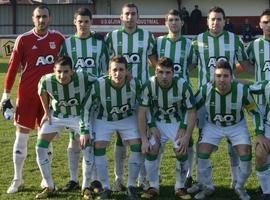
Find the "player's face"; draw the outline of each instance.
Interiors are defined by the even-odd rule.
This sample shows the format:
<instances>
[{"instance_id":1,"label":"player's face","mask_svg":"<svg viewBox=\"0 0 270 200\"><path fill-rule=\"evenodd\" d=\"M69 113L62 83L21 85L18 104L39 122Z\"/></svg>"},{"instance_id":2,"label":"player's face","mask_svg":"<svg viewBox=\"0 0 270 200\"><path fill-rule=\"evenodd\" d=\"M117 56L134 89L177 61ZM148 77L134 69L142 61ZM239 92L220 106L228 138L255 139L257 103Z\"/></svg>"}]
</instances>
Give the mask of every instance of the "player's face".
<instances>
[{"instance_id":1,"label":"player's face","mask_svg":"<svg viewBox=\"0 0 270 200\"><path fill-rule=\"evenodd\" d=\"M220 92L225 92L223 93L229 92L231 88L232 76L229 70L227 69L221 69L219 68L215 70L215 77L214 75L215 84L217 88Z\"/></svg>"},{"instance_id":2,"label":"player's face","mask_svg":"<svg viewBox=\"0 0 270 200\"><path fill-rule=\"evenodd\" d=\"M167 67L162 67L158 65L157 64L155 72L158 82L159 83L161 87L165 88L169 88L170 87L172 83L173 73L172 69Z\"/></svg>"},{"instance_id":3,"label":"player's face","mask_svg":"<svg viewBox=\"0 0 270 200\"><path fill-rule=\"evenodd\" d=\"M36 9L34 10L32 18L34 25L36 33L42 33L40 34L45 33L47 32L50 20L49 11L45 8L43 9Z\"/></svg>"},{"instance_id":4,"label":"player's face","mask_svg":"<svg viewBox=\"0 0 270 200\"><path fill-rule=\"evenodd\" d=\"M223 32L225 24L225 20L222 14L223 13L214 12L210 12L208 17L207 20L208 27L210 32L214 35L218 35Z\"/></svg>"},{"instance_id":5,"label":"player's face","mask_svg":"<svg viewBox=\"0 0 270 200\"><path fill-rule=\"evenodd\" d=\"M261 17L260 22L260 27L263 31L263 33L264 35L268 35L269 37L270 33L270 15L265 15Z\"/></svg>"},{"instance_id":6,"label":"player's face","mask_svg":"<svg viewBox=\"0 0 270 200\"><path fill-rule=\"evenodd\" d=\"M120 17L120 18L122 22L124 27L128 29L134 29L136 27L138 18L137 9L134 7L125 7L122 9L122 13Z\"/></svg>"},{"instance_id":7,"label":"player's face","mask_svg":"<svg viewBox=\"0 0 270 200\"><path fill-rule=\"evenodd\" d=\"M55 64L54 70L56 77L57 81L62 84L64 85L69 83L71 80L72 74L73 76L73 71L69 65L61 65L57 64L56 66Z\"/></svg>"},{"instance_id":8,"label":"player's face","mask_svg":"<svg viewBox=\"0 0 270 200\"><path fill-rule=\"evenodd\" d=\"M128 72L126 67L124 63L120 63L112 62L110 65L109 70L109 74L111 78L112 84L117 87L122 87L124 84L126 80L126 77Z\"/></svg>"},{"instance_id":9,"label":"player's face","mask_svg":"<svg viewBox=\"0 0 270 200\"><path fill-rule=\"evenodd\" d=\"M76 27L78 37L79 36L89 36L90 32L90 27L92 22L89 16L76 15L78 16L75 18L74 19L74 24Z\"/></svg>"},{"instance_id":10,"label":"player's face","mask_svg":"<svg viewBox=\"0 0 270 200\"><path fill-rule=\"evenodd\" d=\"M183 23L179 16L173 15L168 15L168 17L166 21L166 26L170 32L177 34L177 33L181 33L181 28L182 30Z\"/></svg>"}]
</instances>

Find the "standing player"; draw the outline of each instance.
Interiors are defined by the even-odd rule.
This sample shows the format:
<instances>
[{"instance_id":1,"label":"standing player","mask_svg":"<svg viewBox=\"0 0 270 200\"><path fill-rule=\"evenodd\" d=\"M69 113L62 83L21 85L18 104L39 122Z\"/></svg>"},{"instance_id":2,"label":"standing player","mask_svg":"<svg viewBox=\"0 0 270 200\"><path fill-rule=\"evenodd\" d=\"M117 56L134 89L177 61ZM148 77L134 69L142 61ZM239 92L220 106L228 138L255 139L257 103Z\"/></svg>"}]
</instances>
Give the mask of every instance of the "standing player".
<instances>
[{"instance_id":1,"label":"standing player","mask_svg":"<svg viewBox=\"0 0 270 200\"><path fill-rule=\"evenodd\" d=\"M128 174L127 193L132 198L136 198L137 196L134 185L142 163L141 142L137 126L137 122L135 113L136 105L136 100L138 97L141 87L139 82L135 79L127 80L128 71L127 67L127 63L124 57L116 56L111 58L109 65L109 76L100 77L94 84L91 90L86 97L85 103L81 115L82 119L81 126L81 142L84 143L89 137L89 133L95 133L95 148L94 152L95 156L95 163L98 177L104 189L104 193L101 193L101 198L107 198L111 195L108 171L108 162L106 156L106 148L111 139L112 133L117 131L120 135L130 146L131 153L128 162ZM93 120L93 130L91 127L91 120L88 116L93 116L91 111L95 111L95 116Z\"/></svg>"},{"instance_id":2,"label":"standing player","mask_svg":"<svg viewBox=\"0 0 270 200\"><path fill-rule=\"evenodd\" d=\"M67 55L71 57L73 64L73 71L86 71L90 77L93 76L99 77L107 72L108 58L108 53L104 40L96 38L94 34L90 31L90 27L92 22L92 14L90 10L86 8L78 8L74 15L74 24L76 27L76 31L75 35L65 39L61 49L61 55ZM70 139L67 151L68 156L68 160L70 175L70 180L62 190L65 191L70 191L79 187L78 178L78 170L80 155L80 149L79 138L75 138L75 133L70 133Z\"/></svg>"},{"instance_id":3,"label":"standing player","mask_svg":"<svg viewBox=\"0 0 270 200\"><path fill-rule=\"evenodd\" d=\"M260 21L259 25L260 27L263 31L263 36L253 41L249 44L247 49L247 53L251 62L255 65L255 81L258 82L256 81L270 80L270 9L266 9L261 15L260 17ZM265 114L265 101L263 101L263 96L261 95L257 95L257 103L262 113Z\"/></svg>"},{"instance_id":4,"label":"standing player","mask_svg":"<svg viewBox=\"0 0 270 200\"><path fill-rule=\"evenodd\" d=\"M55 62L54 73L48 74L42 77L39 83L38 93L40 97L44 112L44 115L41 122L41 127L36 146L37 162L41 172L45 187L42 192L36 195L36 199L45 199L49 197L54 193L55 187L52 178L51 171L51 167L48 156L48 147L50 143L57 134L61 134L59 132L67 127L79 134L79 121L82 102L90 86L89 80L90 78L86 72L82 72L74 73L72 69L72 62L69 56L59 57L59 59ZM83 176L89 179L91 170L93 163L93 148L91 148L90 141L87 141L83 149L84 156L83 167ZM82 188L85 189L90 186L88 182L83 182ZM92 81L96 79L91 78Z\"/></svg>"},{"instance_id":5,"label":"standing player","mask_svg":"<svg viewBox=\"0 0 270 200\"><path fill-rule=\"evenodd\" d=\"M207 119L200 135L198 149L198 175L197 179L199 183L197 185L198 189L194 199L204 199L214 192L214 187L212 182L210 156L213 151L217 148L219 143L222 138L226 138L230 140L240 158L239 165L239 171L234 190L241 200L249 200L250 198L244 189L244 185L251 172L251 147L250 138L244 114L244 109L248 111L252 116L256 135L256 141L260 146L262 143L261 136L264 132L263 120L251 94L248 87L240 83L233 81L232 69L228 61L221 60L216 65L214 77L214 82L210 82L202 86L196 95L197 107L205 106L207 115L206 114Z\"/></svg>"},{"instance_id":6,"label":"standing player","mask_svg":"<svg viewBox=\"0 0 270 200\"><path fill-rule=\"evenodd\" d=\"M189 83L189 71L188 67L191 63L190 57L191 51L191 40L182 36L181 33L184 21L182 20L182 16L178 10L172 9L166 15L165 20L165 24L168 29L168 34L161 36L157 38L157 54L158 58L165 57L172 59L174 66L174 76L182 77ZM191 187L192 182L194 154L192 137L190 144L188 151L189 166L187 183L186 186Z\"/></svg>"},{"instance_id":7,"label":"standing player","mask_svg":"<svg viewBox=\"0 0 270 200\"><path fill-rule=\"evenodd\" d=\"M250 64L246 53L244 47L243 43L239 36L227 31L224 31L225 21L225 14L223 9L219 7L214 7L209 10L207 19L208 29L206 32L199 34L193 42L194 55L193 59L193 63L196 63L198 67L198 87L202 86L213 79L216 62L223 59L229 62L231 66L234 70L236 58L244 68L250 70ZM228 149L230 157L232 174L232 188L234 187L236 180L237 176L238 162L238 158L229 143ZM200 133L204 124L205 118L205 110L203 106L198 112L198 127Z\"/></svg>"},{"instance_id":8,"label":"standing player","mask_svg":"<svg viewBox=\"0 0 270 200\"><path fill-rule=\"evenodd\" d=\"M260 139L264 141L264 142L259 143L257 140L256 143L255 149L256 155L256 168L257 176L259 180L263 194L261 199L264 200L270 200L270 170L269 165L270 159L269 161L270 143L270 92L269 94L270 88L270 81L268 80L264 80L266 81L262 81L255 83L256 84L250 86L250 90L254 93L260 95L261 95L262 99L265 103L264 105L266 109L265 110L264 120L265 124L265 137L264 135L260 135ZM267 11L268 13L267 15L269 16L269 11ZM257 136L256 140L259 137ZM268 18L269 22L270 18Z\"/></svg>"},{"instance_id":9,"label":"standing player","mask_svg":"<svg viewBox=\"0 0 270 200\"><path fill-rule=\"evenodd\" d=\"M106 38L106 42L108 46L110 54L113 56L117 55L121 55L125 57L127 61L128 65L128 69L132 77L136 78L143 83L148 80L149 74L149 67L148 60L149 58L153 66L155 66L156 60L155 49L154 51L155 41L153 35L149 31L142 29L137 26L137 22L139 18L138 9L136 5L132 3L128 3L123 5L121 14L120 18L123 25L120 29L115 30L108 34ZM126 146L125 148L119 136L118 138L115 147L115 191L123 189L123 185L124 167L126 152ZM143 176L140 176L139 181L139 186L143 181Z\"/></svg>"},{"instance_id":10,"label":"standing player","mask_svg":"<svg viewBox=\"0 0 270 200\"><path fill-rule=\"evenodd\" d=\"M1 101L1 105L2 107L4 102L10 99L10 92L15 80L16 75L20 65L21 67L21 75L19 83L15 117L16 133L16 137L13 148L14 177L12 182L6 193L16 193L23 184L22 173L23 165L27 155L27 145L30 130L35 128L36 122L39 127L43 115L43 111L37 91L38 82L42 75L52 72L54 63L60 49L61 44L64 39L60 33L48 30L50 19L50 11L48 7L44 6L39 6L34 9L32 19L35 27L30 31L19 36L16 40L12 55L10 60L7 74L5 78L4 92Z\"/></svg>"},{"instance_id":11,"label":"standing player","mask_svg":"<svg viewBox=\"0 0 270 200\"><path fill-rule=\"evenodd\" d=\"M164 146L168 140L173 141L175 154L177 159L176 166L176 176L175 193L176 197L183 199L191 199L191 196L185 191L185 183L188 167L188 156L187 154L189 141L191 137L195 123L196 118L195 101L192 91L188 83L183 78L174 77L173 68L173 61L169 58L163 57L158 60L156 67L155 74L156 75L151 77L144 87L142 93L140 105L138 112L138 121L139 129L142 139L142 150L146 155L145 165L148 179L151 187L143 194L143 197L152 198L159 194L159 178L158 173L159 165L157 157L158 157L160 147ZM152 131L147 139L146 126L146 114L150 107L155 111L152 114L153 119L158 131ZM182 110L186 111L187 125L184 123L184 119L180 113Z\"/></svg>"}]
</instances>

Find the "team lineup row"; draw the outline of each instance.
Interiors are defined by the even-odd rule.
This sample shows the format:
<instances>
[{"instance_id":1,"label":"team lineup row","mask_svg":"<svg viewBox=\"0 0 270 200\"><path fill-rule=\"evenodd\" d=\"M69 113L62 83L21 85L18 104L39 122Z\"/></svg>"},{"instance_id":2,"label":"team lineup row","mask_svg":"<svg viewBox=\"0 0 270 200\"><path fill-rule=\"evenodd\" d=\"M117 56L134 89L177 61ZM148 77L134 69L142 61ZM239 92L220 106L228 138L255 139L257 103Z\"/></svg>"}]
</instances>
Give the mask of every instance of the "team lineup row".
<instances>
[{"instance_id":1,"label":"team lineup row","mask_svg":"<svg viewBox=\"0 0 270 200\"><path fill-rule=\"evenodd\" d=\"M214 7L209 10L207 21L209 30L199 35L192 41L181 36L181 28L183 24L180 13L176 10L170 10L165 18L168 34L155 39L151 33L137 26L138 10L135 4L129 3L122 6L121 20L124 27L107 34L105 42L96 34L90 31L92 15L87 8L79 8L74 15L74 21L77 31L75 35L65 39L57 32L48 30L50 11L46 6L37 7L33 13L34 29L17 37L5 81L4 91L1 101L2 108L10 98L10 93L20 64L22 73L19 85L15 117L16 137L13 148L14 178L7 192L15 194L23 183L22 174L23 164L27 154L28 131L35 128L36 122L40 126L36 148L38 164L43 178L42 183L43 191L35 197L46 198L54 193L54 185L50 172L50 142L63 125L75 130L71 135L68 150L68 159L70 171L70 181L65 189L68 190L78 186L78 167L80 146L84 154L82 192L84 199L90 198L89 183L91 171L96 171L98 180L102 183L103 189L99 196L106 198L110 193L105 150L112 133L117 130L123 141L128 141L131 151L129 158L127 192L130 198L138 198L134 185L139 172L141 184L146 181L151 185L142 195L147 198L151 198L159 194L158 165L163 144L169 139L174 140L174 147L177 157L175 195L181 199L191 199L190 193L197 193L194 198L202 199L213 193L214 188L210 178L211 168L209 157L215 146L217 146L221 137L229 138L236 157L231 164L233 186L240 199L250 199L243 186L250 173L251 167L251 153L249 135L244 121L243 108L248 109L254 118L256 136L256 169L263 193L262 198L269 199L270 189L267 159L269 148L267 134L268 93L268 81L260 82L269 79L269 68L270 10L264 11L259 19L264 35L249 44L246 51L240 38L232 33L223 30L225 23L225 13L220 7ZM196 107L200 108L197 113L199 132L197 183L187 190L184 182L192 177L193 165L193 147L188 145L194 125L196 116ZM255 73L256 84L249 87L232 81L232 71L235 67L236 59L248 72ZM115 159L116 189L123 186L123 155L127 149L118 141L115 151ZM196 95L197 104L190 88L188 74L196 65L198 69L198 85L202 87ZM260 110L267 113L261 116L249 91L265 95L257 95L257 100ZM138 126L133 112L135 99L139 99ZM149 78L149 59L155 70L155 76ZM62 56L68 55L72 59L62 57L54 64L58 55ZM146 155L144 164L145 168L140 167L143 162L142 153ZM109 64L108 76L96 79L106 73ZM81 113L81 132L78 126ZM89 82L97 79L90 88ZM94 151L90 139L94 139ZM146 124L146 112L148 117L149 125ZM79 141L77 133L82 132ZM234 135L229 133L240 133L243 135ZM52 72L54 68L54 74L44 75ZM108 64L109 56L113 57ZM91 170L94 162L95 170ZM81 110L82 104L86 109ZM264 129L263 119L266 124ZM214 82L208 82L214 78ZM128 129L124 129L128 123Z\"/></svg>"}]
</instances>

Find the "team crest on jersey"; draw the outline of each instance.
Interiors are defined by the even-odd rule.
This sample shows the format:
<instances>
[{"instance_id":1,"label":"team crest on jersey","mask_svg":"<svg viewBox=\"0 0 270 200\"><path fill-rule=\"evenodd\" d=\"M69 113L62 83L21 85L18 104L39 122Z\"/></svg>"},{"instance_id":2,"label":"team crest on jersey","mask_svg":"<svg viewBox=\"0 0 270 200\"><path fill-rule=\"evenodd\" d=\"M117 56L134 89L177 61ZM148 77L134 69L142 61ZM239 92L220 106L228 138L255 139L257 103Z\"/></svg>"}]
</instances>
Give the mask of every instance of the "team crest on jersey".
<instances>
[{"instance_id":1,"label":"team crest on jersey","mask_svg":"<svg viewBox=\"0 0 270 200\"><path fill-rule=\"evenodd\" d=\"M74 87L74 92L76 93L80 93L80 87Z\"/></svg>"},{"instance_id":2,"label":"team crest on jersey","mask_svg":"<svg viewBox=\"0 0 270 200\"><path fill-rule=\"evenodd\" d=\"M144 41L138 41L138 46L140 47L144 47Z\"/></svg>"},{"instance_id":3,"label":"team crest on jersey","mask_svg":"<svg viewBox=\"0 0 270 200\"><path fill-rule=\"evenodd\" d=\"M106 101L111 101L111 99L108 95L108 97L106 97Z\"/></svg>"},{"instance_id":4,"label":"team crest on jersey","mask_svg":"<svg viewBox=\"0 0 270 200\"><path fill-rule=\"evenodd\" d=\"M93 52L97 52L97 47L96 46L92 46L92 50Z\"/></svg>"},{"instance_id":5,"label":"team crest on jersey","mask_svg":"<svg viewBox=\"0 0 270 200\"><path fill-rule=\"evenodd\" d=\"M224 44L224 48L225 52L227 49L229 52L230 48L230 44Z\"/></svg>"},{"instance_id":6,"label":"team crest on jersey","mask_svg":"<svg viewBox=\"0 0 270 200\"><path fill-rule=\"evenodd\" d=\"M210 104L210 106L214 107L215 106L215 102L213 101L211 101Z\"/></svg>"},{"instance_id":7,"label":"team crest on jersey","mask_svg":"<svg viewBox=\"0 0 270 200\"><path fill-rule=\"evenodd\" d=\"M131 98L132 96L132 92L127 92L126 95L127 98Z\"/></svg>"},{"instance_id":8,"label":"team crest on jersey","mask_svg":"<svg viewBox=\"0 0 270 200\"><path fill-rule=\"evenodd\" d=\"M260 54L264 54L264 49L260 49L259 52Z\"/></svg>"},{"instance_id":9,"label":"team crest on jersey","mask_svg":"<svg viewBox=\"0 0 270 200\"><path fill-rule=\"evenodd\" d=\"M49 45L51 49L55 49L56 47L56 46L55 42L49 42Z\"/></svg>"},{"instance_id":10,"label":"team crest on jersey","mask_svg":"<svg viewBox=\"0 0 270 200\"><path fill-rule=\"evenodd\" d=\"M231 108L233 109L237 109L238 107L238 103L231 103Z\"/></svg>"},{"instance_id":11,"label":"team crest on jersey","mask_svg":"<svg viewBox=\"0 0 270 200\"><path fill-rule=\"evenodd\" d=\"M120 40L117 45L117 46L121 47L122 46L122 42Z\"/></svg>"}]
</instances>

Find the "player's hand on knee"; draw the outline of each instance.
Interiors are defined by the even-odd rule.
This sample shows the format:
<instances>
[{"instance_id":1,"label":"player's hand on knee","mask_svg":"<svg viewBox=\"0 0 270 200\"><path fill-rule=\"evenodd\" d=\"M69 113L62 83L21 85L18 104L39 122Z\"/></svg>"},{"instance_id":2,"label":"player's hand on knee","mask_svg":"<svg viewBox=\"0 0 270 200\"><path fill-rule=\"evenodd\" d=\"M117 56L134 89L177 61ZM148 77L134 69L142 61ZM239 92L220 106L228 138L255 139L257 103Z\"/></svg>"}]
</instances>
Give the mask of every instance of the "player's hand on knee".
<instances>
[{"instance_id":1,"label":"player's hand on knee","mask_svg":"<svg viewBox=\"0 0 270 200\"><path fill-rule=\"evenodd\" d=\"M85 134L87 135L80 135L80 143L81 149L84 149L89 141L90 141L90 134Z\"/></svg>"},{"instance_id":2,"label":"player's hand on knee","mask_svg":"<svg viewBox=\"0 0 270 200\"><path fill-rule=\"evenodd\" d=\"M256 146L259 145L267 152L269 152L270 150L270 140L263 135L260 134L256 136Z\"/></svg>"},{"instance_id":3,"label":"player's hand on knee","mask_svg":"<svg viewBox=\"0 0 270 200\"><path fill-rule=\"evenodd\" d=\"M150 145L148 141L149 140L145 140L145 142L143 139L141 149L143 154L145 154L149 152L150 150Z\"/></svg>"},{"instance_id":4,"label":"player's hand on knee","mask_svg":"<svg viewBox=\"0 0 270 200\"><path fill-rule=\"evenodd\" d=\"M46 112L43 116L41 121L41 125L39 126L42 126L47 120L48 122L48 124L51 125L51 118L50 114L46 114Z\"/></svg>"},{"instance_id":5,"label":"player's hand on knee","mask_svg":"<svg viewBox=\"0 0 270 200\"><path fill-rule=\"evenodd\" d=\"M185 129L179 129L177 135L175 139L175 147L177 152L181 154L185 154L187 151L189 143L190 138L188 134L187 136Z\"/></svg>"},{"instance_id":6,"label":"player's hand on knee","mask_svg":"<svg viewBox=\"0 0 270 200\"><path fill-rule=\"evenodd\" d=\"M156 127L152 127L149 129L150 135L151 136L153 136L155 138L156 142L160 142L160 132L158 128Z\"/></svg>"}]
</instances>

